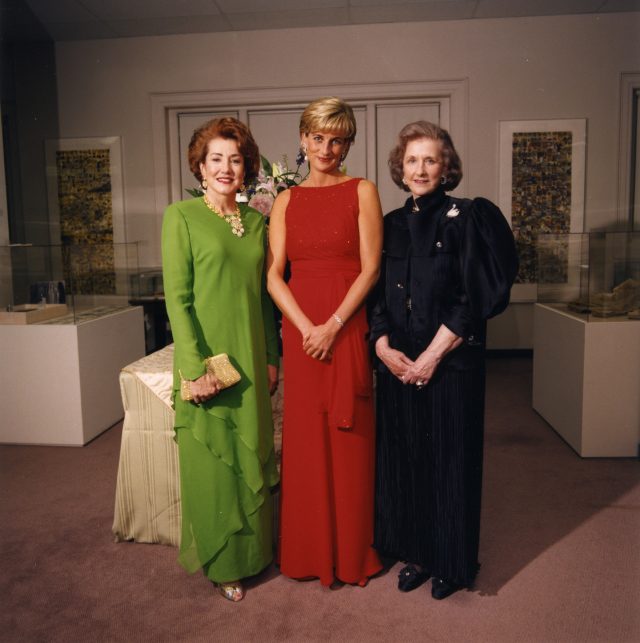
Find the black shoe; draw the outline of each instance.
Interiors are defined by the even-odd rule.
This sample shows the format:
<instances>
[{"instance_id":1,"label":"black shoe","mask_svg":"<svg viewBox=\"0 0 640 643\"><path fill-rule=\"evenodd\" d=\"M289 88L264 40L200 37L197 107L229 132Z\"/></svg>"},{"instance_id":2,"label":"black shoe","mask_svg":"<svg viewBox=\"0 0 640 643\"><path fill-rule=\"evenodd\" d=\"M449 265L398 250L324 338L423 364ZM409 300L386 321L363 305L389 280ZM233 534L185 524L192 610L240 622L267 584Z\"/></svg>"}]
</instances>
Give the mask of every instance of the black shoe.
<instances>
[{"instance_id":1,"label":"black shoe","mask_svg":"<svg viewBox=\"0 0 640 643\"><path fill-rule=\"evenodd\" d=\"M431 593L433 598L437 600L445 599L457 591L463 588L463 586L455 583L436 578L434 578L432 582L432 588Z\"/></svg>"},{"instance_id":2,"label":"black shoe","mask_svg":"<svg viewBox=\"0 0 640 643\"><path fill-rule=\"evenodd\" d=\"M415 589L427 581L430 577L430 572L424 571L419 571L414 565L410 564L400 570L398 577L398 589L403 592L408 592Z\"/></svg>"}]
</instances>

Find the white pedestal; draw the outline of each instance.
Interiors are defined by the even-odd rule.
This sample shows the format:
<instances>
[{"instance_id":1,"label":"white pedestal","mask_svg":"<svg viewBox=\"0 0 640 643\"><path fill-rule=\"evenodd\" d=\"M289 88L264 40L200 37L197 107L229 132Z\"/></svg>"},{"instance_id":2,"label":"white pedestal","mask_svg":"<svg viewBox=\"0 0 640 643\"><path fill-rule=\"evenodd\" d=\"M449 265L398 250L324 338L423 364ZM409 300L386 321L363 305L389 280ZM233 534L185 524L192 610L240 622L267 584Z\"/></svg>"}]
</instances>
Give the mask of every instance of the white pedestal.
<instances>
[{"instance_id":1,"label":"white pedestal","mask_svg":"<svg viewBox=\"0 0 640 643\"><path fill-rule=\"evenodd\" d=\"M534 317L533 407L569 444L582 457L637 457L640 440L640 321L630 321L623 318L596 318L572 314L563 306L535 304Z\"/></svg>"},{"instance_id":2,"label":"white pedestal","mask_svg":"<svg viewBox=\"0 0 640 643\"><path fill-rule=\"evenodd\" d=\"M82 446L121 419L123 415L119 384L119 373L124 366L144 356L144 333L143 312L141 307L131 307L79 324L0 325L0 388L1 402L0 442L5 443Z\"/></svg>"}]
</instances>

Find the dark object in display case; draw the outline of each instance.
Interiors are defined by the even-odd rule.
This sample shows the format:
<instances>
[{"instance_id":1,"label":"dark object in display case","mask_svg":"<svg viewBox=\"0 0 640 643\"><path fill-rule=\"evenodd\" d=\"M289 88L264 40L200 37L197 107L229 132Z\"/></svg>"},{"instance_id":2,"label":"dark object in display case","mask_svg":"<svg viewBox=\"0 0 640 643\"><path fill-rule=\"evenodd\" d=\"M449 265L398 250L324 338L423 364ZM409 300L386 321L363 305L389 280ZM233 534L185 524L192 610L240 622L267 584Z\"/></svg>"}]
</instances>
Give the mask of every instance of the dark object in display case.
<instances>
[{"instance_id":1,"label":"dark object in display case","mask_svg":"<svg viewBox=\"0 0 640 643\"><path fill-rule=\"evenodd\" d=\"M165 303L162 272L161 268L150 268L130 275L130 290L133 296L129 300L129 304L143 306L145 329L145 351L147 355L159 350L172 342L172 337Z\"/></svg>"},{"instance_id":2,"label":"dark object in display case","mask_svg":"<svg viewBox=\"0 0 640 643\"><path fill-rule=\"evenodd\" d=\"M30 285L30 290L29 301L34 304L38 304L44 301L51 304L58 303L66 303L65 281L39 281Z\"/></svg>"},{"instance_id":3,"label":"dark object in display case","mask_svg":"<svg viewBox=\"0 0 640 643\"><path fill-rule=\"evenodd\" d=\"M168 345L173 341L166 309L165 299L163 295L156 296L142 296L129 299L129 304L135 306L142 306L144 314L145 338L145 353L148 355Z\"/></svg>"}]
</instances>

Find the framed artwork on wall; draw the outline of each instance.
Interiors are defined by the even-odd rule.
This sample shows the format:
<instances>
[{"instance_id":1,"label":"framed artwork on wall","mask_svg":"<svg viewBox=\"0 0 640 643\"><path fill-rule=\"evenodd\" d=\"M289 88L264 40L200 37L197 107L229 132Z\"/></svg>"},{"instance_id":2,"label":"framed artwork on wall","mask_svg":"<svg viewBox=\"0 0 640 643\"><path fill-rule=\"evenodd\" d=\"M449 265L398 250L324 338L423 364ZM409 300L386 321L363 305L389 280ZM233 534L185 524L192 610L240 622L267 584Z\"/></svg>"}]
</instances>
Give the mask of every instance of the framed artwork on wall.
<instances>
[{"instance_id":1,"label":"framed artwork on wall","mask_svg":"<svg viewBox=\"0 0 640 643\"><path fill-rule=\"evenodd\" d=\"M75 283L74 288L77 293L112 294L116 293L116 274L118 266L118 245L126 242L122 169L121 138L114 136L110 137L51 139L46 141L46 169L52 245L74 246L73 255L76 263L75 270L88 283Z\"/></svg>"},{"instance_id":2,"label":"framed artwork on wall","mask_svg":"<svg viewBox=\"0 0 640 643\"><path fill-rule=\"evenodd\" d=\"M559 234L584 231L585 160L586 154L586 119L556 119L524 121L500 121L499 129L499 204L513 230L520 257L520 270L512 291L512 302L536 301L538 278L536 244L538 234L548 233Z\"/></svg>"}]
</instances>

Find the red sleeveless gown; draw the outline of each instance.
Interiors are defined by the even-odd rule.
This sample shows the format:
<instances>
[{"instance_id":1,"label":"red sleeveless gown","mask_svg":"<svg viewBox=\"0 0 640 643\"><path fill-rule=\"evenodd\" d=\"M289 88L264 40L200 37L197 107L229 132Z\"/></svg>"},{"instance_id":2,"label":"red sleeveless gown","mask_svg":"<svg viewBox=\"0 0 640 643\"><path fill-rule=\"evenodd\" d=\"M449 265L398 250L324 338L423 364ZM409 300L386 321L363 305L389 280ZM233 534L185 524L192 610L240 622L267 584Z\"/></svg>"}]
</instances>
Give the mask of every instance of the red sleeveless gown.
<instances>
[{"instance_id":1,"label":"red sleeveless gown","mask_svg":"<svg viewBox=\"0 0 640 643\"><path fill-rule=\"evenodd\" d=\"M372 394L372 374L365 337L368 330L365 311L363 306L342 328L335 343L331 362L319 361L305 355L299 331L285 319L283 323L284 381L284 401L279 558L282 573L293 578L318 577L323 585L330 585L336 578L347 583L364 585L382 567L373 547L375 425ZM287 254L291 264L290 288L301 308L314 324L323 324L334 313L360 271L358 216L358 178L337 185L319 188L293 187L285 216Z\"/></svg>"}]
</instances>

